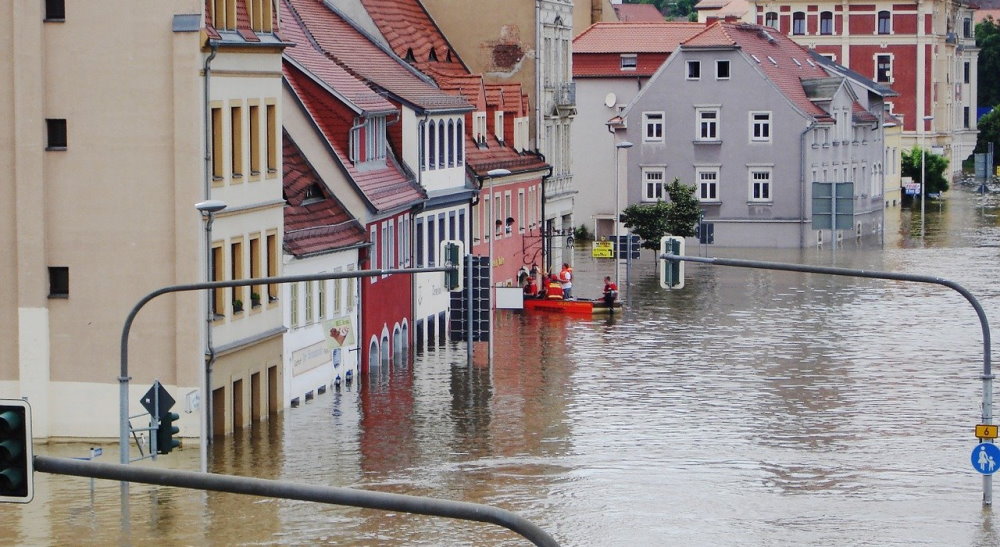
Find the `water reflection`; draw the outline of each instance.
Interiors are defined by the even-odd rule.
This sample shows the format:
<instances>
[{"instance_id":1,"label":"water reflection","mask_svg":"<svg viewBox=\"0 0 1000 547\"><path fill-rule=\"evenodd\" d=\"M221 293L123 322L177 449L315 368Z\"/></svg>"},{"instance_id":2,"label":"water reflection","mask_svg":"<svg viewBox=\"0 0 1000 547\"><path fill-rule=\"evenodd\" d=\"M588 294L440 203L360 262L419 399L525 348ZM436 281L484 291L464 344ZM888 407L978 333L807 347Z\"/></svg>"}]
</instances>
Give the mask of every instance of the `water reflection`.
<instances>
[{"instance_id":1,"label":"water reflection","mask_svg":"<svg viewBox=\"0 0 1000 547\"><path fill-rule=\"evenodd\" d=\"M270 421L213 445L210 469L215 472L424 495L498 505L535 521L565 545L866 544L998 544L993 513L981 511L981 479L967 463L980 404L981 333L975 313L958 293L938 286L688 264L685 290L661 291L649 252L630 271L632 307L624 316L581 318L552 314L498 313L494 364L467 365L464 344L433 345L404 363L326 393ZM26 507L0 506L5 544L97 543L136 544L157 540L180 544L524 545L516 535L494 526L298 502L140 486L133 487L129 531L121 530L117 483L97 481L91 497L88 480L36 474L37 501ZM998 200L955 192L941 209L929 208L924 241L913 237L914 215L906 210L887 228L885 249L849 240L840 247L790 250L701 249L711 255L939 275L958 282L977 295L992 320L1000 320ZM595 297L611 267L580 248L576 257L577 293ZM154 465L196 470L198 449L187 446ZM56 444L39 448L46 453L83 455L86 446ZM104 457L116 462L112 445Z\"/></svg>"}]
</instances>

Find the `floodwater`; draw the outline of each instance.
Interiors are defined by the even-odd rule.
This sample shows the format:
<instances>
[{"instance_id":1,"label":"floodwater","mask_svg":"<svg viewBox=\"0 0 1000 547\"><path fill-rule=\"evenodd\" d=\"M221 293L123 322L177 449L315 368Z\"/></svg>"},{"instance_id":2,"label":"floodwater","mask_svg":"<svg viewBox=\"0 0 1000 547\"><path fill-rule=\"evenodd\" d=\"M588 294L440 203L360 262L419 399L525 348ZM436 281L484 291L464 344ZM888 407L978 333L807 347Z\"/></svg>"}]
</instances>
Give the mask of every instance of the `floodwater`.
<instances>
[{"instance_id":1,"label":"floodwater","mask_svg":"<svg viewBox=\"0 0 1000 547\"><path fill-rule=\"evenodd\" d=\"M687 264L687 286L681 291L660 290L650 250L627 275L630 307L623 317L593 318L498 313L494 363L467 366L464 344L428 348L384 377L327 393L264 424L212 445L210 468L213 472L428 496L495 505L527 517L565 545L1000 545L1000 522L982 506L982 478L969 464L982 397L983 332L972 306L954 290L935 285ZM118 483L35 473L36 501L26 506L0 505L1 544L199 544L284 545L524 545L520 536L494 525L300 502L139 485L132 485L127 526L123 526ZM978 298L991 322L1000 322L1000 199L956 190L943 205L930 202L922 240L919 212L891 210L884 247L847 240L840 248L753 251L689 246L688 253L940 276L961 284ZM579 248L576 255L577 296L596 295L612 265ZM197 470L198 447L187 447L148 465ZM70 457L87 455L88 444L55 444L36 447L40 453ZM118 462L113 444L100 459Z\"/></svg>"}]
</instances>

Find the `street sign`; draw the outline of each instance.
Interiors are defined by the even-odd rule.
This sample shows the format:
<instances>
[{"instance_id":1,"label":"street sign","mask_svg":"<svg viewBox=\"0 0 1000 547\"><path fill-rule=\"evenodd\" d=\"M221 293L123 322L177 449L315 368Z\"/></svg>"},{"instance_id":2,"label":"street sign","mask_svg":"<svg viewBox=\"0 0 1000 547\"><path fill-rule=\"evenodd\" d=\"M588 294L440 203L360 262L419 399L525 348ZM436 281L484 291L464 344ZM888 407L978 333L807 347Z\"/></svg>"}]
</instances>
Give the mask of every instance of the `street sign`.
<instances>
[{"instance_id":1,"label":"street sign","mask_svg":"<svg viewBox=\"0 0 1000 547\"><path fill-rule=\"evenodd\" d=\"M169 394L158 380L155 380L151 387L142 398L140 402L145 409L153 416L161 417L166 416L168 411L174 406L175 401Z\"/></svg>"},{"instance_id":2,"label":"street sign","mask_svg":"<svg viewBox=\"0 0 1000 547\"><path fill-rule=\"evenodd\" d=\"M973 450L971 456L971 462L973 467L979 472L985 475L990 475L997 471L1000 464L1000 447L990 442L985 442L977 445Z\"/></svg>"},{"instance_id":3,"label":"street sign","mask_svg":"<svg viewBox=\"0 0 1000 547\"><path fill-rule=\"evenodd\" d=\"M592 257L597 258L614 258L614 249L611 241L593 241Z\"/></svg>"},{"instance_id":4,"label":"street sign","mask_svg":"<svg viewBox=\"0 0 1000 547\"><path fill-rule=\"evenodd\" d=\"M980 439L994 439L998 437L998 425L980 424L976 426L976 437Z\"/></svg>"}]
</instances>

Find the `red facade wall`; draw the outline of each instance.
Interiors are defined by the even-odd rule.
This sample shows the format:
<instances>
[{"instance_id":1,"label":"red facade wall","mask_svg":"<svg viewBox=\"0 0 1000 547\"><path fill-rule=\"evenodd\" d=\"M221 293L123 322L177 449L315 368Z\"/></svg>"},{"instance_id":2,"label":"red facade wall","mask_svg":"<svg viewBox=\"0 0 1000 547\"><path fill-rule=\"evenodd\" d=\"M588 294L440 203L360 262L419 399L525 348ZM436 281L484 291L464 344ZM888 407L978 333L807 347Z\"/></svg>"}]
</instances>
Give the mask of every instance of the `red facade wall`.
<instances>
[{"instance_id":1,"label":"red facade wall","mask_svg":"<svg viewBox=\"0 0 1000 547\"><path fill-rule=\"evenodd\" d=\"M911 14L894 14L892 16L891 27L893 34L897 35L904 34L915 35L917 31L917 16L915 13Z\"/></svg>"},{"instance_id":2,"label":"red facade wall","mask_svg":"<svg viewBox=\"0 0 1000 547\"><path fill-rule=\"evenodd\" d=\"M867 14L853 14L849 16L850 33L853 35L860 34L875 34L876 19L876 15L869 13Z\"/></svg>"},{"instance_id":3,"label":"red facade wall","mask_svg":"<svg viewBox=\"0 0 1000 547\"><path fill-rule=\"evenodd\" d=\"M361 302L363 307L360 344L362 373L367 374L369 370L369 348L373 338L380 340L384 332L388 332L389 343L392 343L394 327L406 325L408 330L412 332L412 283L411 276L406 274L397 274L384 277L361 279ZM389 218L367 224L366 229L370 235L372 227L376 227L377 243L368 248L362 259L362 269L381 269L397 267L392 264L381 264L382 246L381 236L383 226L391 220ZM395 226L393 246L399 239L399 231L403 213L392 217ZM393 254L398 262L399 249ZM394 352L390 350L390 359Z\"/></svg>"},{"instance_id":4,"label":"red facade wall","mask_svg":"<svg viewBox=\"0 0 1000 547\"><path fill-rule=\"evenodd\" d=\"M496 185L492 193L504 195L509 191L511 195L511 215L515 221L509 234L502 229L502 235L494 240L493 251L493 277L496 282L502 282L506 280L516 280L518 271L523 266L530 267L533 262L538 262L539 268L543 266L540 253L541 245L537 224L540 218L540 204L527 201L532 195L538 200L541 195L541 178L536 178L529 181ZM481 216L473 218L473 222L479 222L480 227L488 227L491 219L489 210L483 206L484 199L474 211ZM484 237L472 246L472 255L489 256L489 241ZM526 195L525 213L527 218L519 218L518 194L522 189ZM536 224L535 229L529 228L529 222L533 218ZM489 186L483 188L482 195L489 195ZM476 233L483 234L483 230L477 229ZM495 227L488 233L495 234ZM532 193L528 188L535 188ZM524 232L520 230L523 226Z\"/></svg>"}]
</instances>

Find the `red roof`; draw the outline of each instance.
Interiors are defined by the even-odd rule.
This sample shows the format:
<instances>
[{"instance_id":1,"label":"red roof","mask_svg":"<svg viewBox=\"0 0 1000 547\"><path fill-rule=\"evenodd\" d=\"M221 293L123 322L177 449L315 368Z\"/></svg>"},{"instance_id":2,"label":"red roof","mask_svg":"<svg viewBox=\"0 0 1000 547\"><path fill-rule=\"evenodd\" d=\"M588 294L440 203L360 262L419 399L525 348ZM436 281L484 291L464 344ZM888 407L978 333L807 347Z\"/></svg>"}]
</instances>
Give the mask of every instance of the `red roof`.
<instances>
[{"instance_id":1,"label":"red roof","mask_svg":"<svg viewBox=\"0 0 1000 547\"><path fill-rule=\"evenodd\" d=\"M398 58L383 49L345 20L332 4L328 4L320 0L284 0L284 11L299 21L304 27L306 34L323 53L331 58L353 75L388 92L401 100L419 109L451 111L470 109L468 103L462 98L439 89L431 81L420 76Z\"/></svg>"},{"instance_id":2,"label":"red roof","mask_svg":"<svg viewBox=\"0 0 1000 547\"><path fill-rule=\"evenodd\" d=\"M626 22L651 21L663 21L664 17L653 4L619 4L613 6L615 12L619 21Z\"/></svg>"},{"instance_id":3,"label":"red roof","mask_svg":"<svg viewBox=\"0 0 1000 547\"><path fill-rule=\"evenodd\" d=\"M677 49L678 45L706 28L700 23L659 21L655 23L647 22L599 22L590 26L573 40L573 55L581 53L669 53Z\"/></svg>"},{"instance_id":4,"label":"red roof","mask_svg":"<svg viewBox=\"0 0 1000 547\"><path fill-rule=\"evenodd\" d=\"M439 72L458 74L470 72L427 12L419 0L359 0L395 53L426 73L429 66L433 66Z\"/></svg>"},{"instance_id":5,"label":"red roof","mask_svg":"<svg viewBox=\"0 0 1000 547\"><path fill-rule=\"evenodd\" d=\"M296 257L356 246L367 242L367 236L364 228L340 203L305 158L287 131L283 136L283 177L284 193L287 204L284 210L284 248Z\"/></svg>"},{"instance_id":6,"label":"red roof","mask_svg":"<svg viewBox=\"0 0 1000 547\"><path fill-rule=\"evenodd\" d=\"M818 65L812 62L808 50L774 29L753 24L718 21L708 27L702 32L681 44L681 49L709 48L738 48L747 56L749 61L758 67L764 74L790 101L807 114L828 120L829 114L812 102L807 96L802 84L802 79L828 78L829 74Z\"/></svg>"},{"instance_id":7,"label":"red roof","mask_svg":"<svg viewBox=\"0 0 1000 547\"><path fill-rule=\"evenodd\" d=\"M348 137L355 118L354 114L340 101L311 77L286 61L283 65L284 76L294 93L333 149L348 175L362 194L377 211L389 211L413 205L426 198L423 191L402 169L390 154L382 168L358 169L350 159Z\"/></svg>"}]
</instances>

